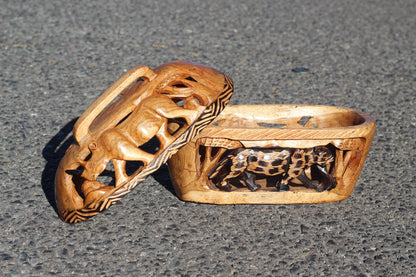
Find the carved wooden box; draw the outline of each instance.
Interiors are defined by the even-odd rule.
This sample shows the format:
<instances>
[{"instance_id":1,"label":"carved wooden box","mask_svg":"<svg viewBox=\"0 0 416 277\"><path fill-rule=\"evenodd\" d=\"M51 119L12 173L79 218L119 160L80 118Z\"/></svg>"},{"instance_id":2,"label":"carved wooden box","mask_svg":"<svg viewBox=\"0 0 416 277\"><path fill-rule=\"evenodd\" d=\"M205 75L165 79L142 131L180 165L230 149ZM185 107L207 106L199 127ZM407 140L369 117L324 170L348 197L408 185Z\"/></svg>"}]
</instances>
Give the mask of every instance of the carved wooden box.
<instances>
[{"instance_id":1,"label":"carved wooden box","mask_svg":"<svg viewBox=\"0 0 416 277\"><path fill-rule=\"evenodd\" d=\"M58 167L55 178L55 191L58 213L63 220L71 223L80 222L100 213L118 201L168 160L173 184L179 197L187 201L223 204L250 203L317 203L344 199L350 195L361 171L375 131L375 122L371 117L363 113L344 108L321 106L300 105L226 106L232 96L234 86L230 77L203 65L179 61L166 64L153 69L146 66L139 66L128 71L100 96L78 119L73 129L74 141L68 148Z\"/></svg>"},{"instance_id":2,"label":"carved wooden box","mask_svg":"<svg viewBox=\"0 0 416 277\"><path fill-rule=\"evenodd\" d=\"M375 130L375 120L367 114L346 108L310 105L242 105L240 106L227 106L212 124L206 128L196 137L177 152L168 162L173 185L178 196L186 201L221 204L244 204L317 203L335 201L347 198L351 193L359 176L370 147Z\"/></svg>"}]
</instances>

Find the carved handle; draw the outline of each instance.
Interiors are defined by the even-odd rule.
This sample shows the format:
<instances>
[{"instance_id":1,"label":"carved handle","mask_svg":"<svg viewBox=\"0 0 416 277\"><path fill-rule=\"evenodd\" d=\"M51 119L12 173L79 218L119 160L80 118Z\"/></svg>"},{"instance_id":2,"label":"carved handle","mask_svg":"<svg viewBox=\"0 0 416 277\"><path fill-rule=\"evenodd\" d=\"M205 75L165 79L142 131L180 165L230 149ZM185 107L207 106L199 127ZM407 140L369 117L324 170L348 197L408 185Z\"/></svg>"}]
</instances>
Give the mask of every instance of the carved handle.
<instances>
[{"instance_id":1,"label":"carved handle","mask_svg":"<svg viewBox=\"0 0 416 277\"><path fill-rule=\"evenodd\" d=\"M144 78L150 81L155 78L156 74L153 70L146 66L138 66L132 69L127 72L120 78L99 97L81 116L77 121L74 126L73 134L77 142L79 143L89 137L90 137L89 131L89 127L95 118L121 93L135 81L140 78Z\"/></svg>"}]
</instances>

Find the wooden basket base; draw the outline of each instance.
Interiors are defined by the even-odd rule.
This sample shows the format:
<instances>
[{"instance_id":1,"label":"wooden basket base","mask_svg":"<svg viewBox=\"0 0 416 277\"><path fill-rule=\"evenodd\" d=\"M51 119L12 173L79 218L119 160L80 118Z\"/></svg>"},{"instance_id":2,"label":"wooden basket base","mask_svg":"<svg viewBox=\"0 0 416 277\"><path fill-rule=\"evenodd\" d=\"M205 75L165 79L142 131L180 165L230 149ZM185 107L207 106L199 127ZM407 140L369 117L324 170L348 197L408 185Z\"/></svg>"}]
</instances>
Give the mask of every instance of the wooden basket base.
<instances>
[{"instance_id":1,"label":"wooden basket base","mask_svg":"<svg viewBox=\"0 0 416 277\"><path fill-rule=\"evenodd\" d=\"M349 197L359 176L370 147L375 130L375 122L373 118L364 113L345 108L309 105L265 105L259 106L247 105L245 106L227 106L214 123L203 131L169 160L169 167L173 184L177 195L183 200L203 203L224 204L274 204L319 203L341 200Z\"/></svg>"}]
</instances>

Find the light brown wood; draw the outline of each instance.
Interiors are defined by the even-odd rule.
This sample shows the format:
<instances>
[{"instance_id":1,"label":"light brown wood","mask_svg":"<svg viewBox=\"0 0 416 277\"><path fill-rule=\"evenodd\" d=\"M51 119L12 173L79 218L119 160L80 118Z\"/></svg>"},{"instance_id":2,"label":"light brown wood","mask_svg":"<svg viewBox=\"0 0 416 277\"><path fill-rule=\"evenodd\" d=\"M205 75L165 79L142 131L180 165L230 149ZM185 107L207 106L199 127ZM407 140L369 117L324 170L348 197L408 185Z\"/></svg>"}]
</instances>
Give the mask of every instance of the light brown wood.
<instances>
[{"instance_id":1,"label":"light brown wood","mask_svg":"<svg viewBox=\"0 0 416 277\"><path fill-rule=\"evenodd\" d=\"M242 204L317 203L341 200L350 195L358 178L369 150L375 130L375 120L367 114L349 109L337 107L305 105L248 105L223 107L228 103L233 92L233 84L230 78L208 67L184 62L175 62L158 67L153 70L145 66L136 67L125 74L90 106L75 124L73 133L76 142L69 147L58 168L55 183L56 200L60 217L67 222L79 222L100 213L116 202L169 159L169 167L175 190L180 198L186 201L221 204ZM106 183L101 179L111 164L114 169L113 183ZM129 161L140 161L132 173L127 171ZM151 150L147 149L153 140L157 145Z\"/></svg>"},{"instance_id":2,"label":"light brown wood","mask_svg":"<svg viewBox=\"0 0 416 277\"><path fill-rule=\"evenodd\" d=\"M240 106L227 106L216 120L169 160L169 167L175 190L179 197L186 201L221 204L278 204L301 203L317 203L341 200L350 196L364 164L375 132L375 122L372 117L364 113L346 108L309 105L242 105ZM280 182L277 186L268 186L263 178L272 177L272 172L281 175ZM285 166L273 166L273 160L266 160L279 153L281 161L275 161L276 165L284 161ZM233 178L237 179L237 185L227 182ZM320 168L320 175L316 177L316 168ZM320 152L320 165L317 156ZM260 177L259 172L264 173ZM315 157L315 162L311 161Z\"/></svg>"},{"instance_id":3,"label":"light brown wood","mask_svg":"<svg viewBox=\"0 0 416 277\"><path fill-rule=\"evenodd\" d=\"M84 113L76 123L73 130L75 143L69 147L58 168L55 181L56 200L59 214L63 220L72 223L84 220L99 213L119 200L147 176L158 169L172 155L210 123L222 110L229 101L233 91L233 85L231 79L218 71L201 65L183 62L174 62L159 67L153 70L145 66L136 67L125 74L96 100ZM115 171L114 182L105 184L99 178L108 166L111 161ZM139 161L143 164L135 169L134 173L129 175L125 169L128 161ZM153 140L157 141L154 151L145 150L145 145Z\"/></svg>"}]
</instances>

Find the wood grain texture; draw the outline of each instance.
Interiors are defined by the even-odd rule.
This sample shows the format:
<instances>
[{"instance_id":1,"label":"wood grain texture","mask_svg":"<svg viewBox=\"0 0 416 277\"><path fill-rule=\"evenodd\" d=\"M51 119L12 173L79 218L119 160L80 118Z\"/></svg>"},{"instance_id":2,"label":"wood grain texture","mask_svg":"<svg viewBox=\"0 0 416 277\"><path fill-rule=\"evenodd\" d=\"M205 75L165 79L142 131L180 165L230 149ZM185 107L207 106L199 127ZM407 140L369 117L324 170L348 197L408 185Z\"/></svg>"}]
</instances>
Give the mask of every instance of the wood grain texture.
<instances>
[{"instance_id":1,"label":"wood grain texture","mask_svg":"<svg viewBox=\"0 0 416 277\"><path fill-rule=\"evenodd\" d=\"M255 204L320 203L341 200L350 196L364 164L367 155L375 132L375 122L372 117L364 113L346 108L310 105L243 105L239 106L227 106L218 118L208 127L169 160L169 167L175 190L181 199L196 202L222 204ZM261 180L257 183L262 188L252 191L246 187L225 191L220 190L208 177L213 168L226 156L227 150L243 148L250 149L309 149L314 147L328 147L332 150L335 157L334 164L331 170L331 178L335 178L337 185L333 189L319 192L306 187L296 186L296 180L288 191L278 191L274 188L267 187Z\"/></svg>"},{"instance_id":2,"label":"wood grain texture","mask_svg":"<svg viewBox=\"0 0 416 277\"><path fill-rule=\"evenodd\" d=\"M154 172L184 145L215 119L229 101L233 91L233 83L229 77L213 69L200 65L183 62L174 62L159 67L154 70L144 66L136 67L125 74L89 107L76 123L73 131L76 142L69 147L58 168L55 180L55 188L56 200L60 217L67 222L73 223L85 220L103 211L119 200L150 174ZM114 167L115 174L113 183L107 184L100 182L99 178L111 161ZM128 161L141 161L141 166L132 174L127 174L126 165ZM153 153L142 147L152 140L156 140L158 145Z\"/></svg>"}]
</instances>

